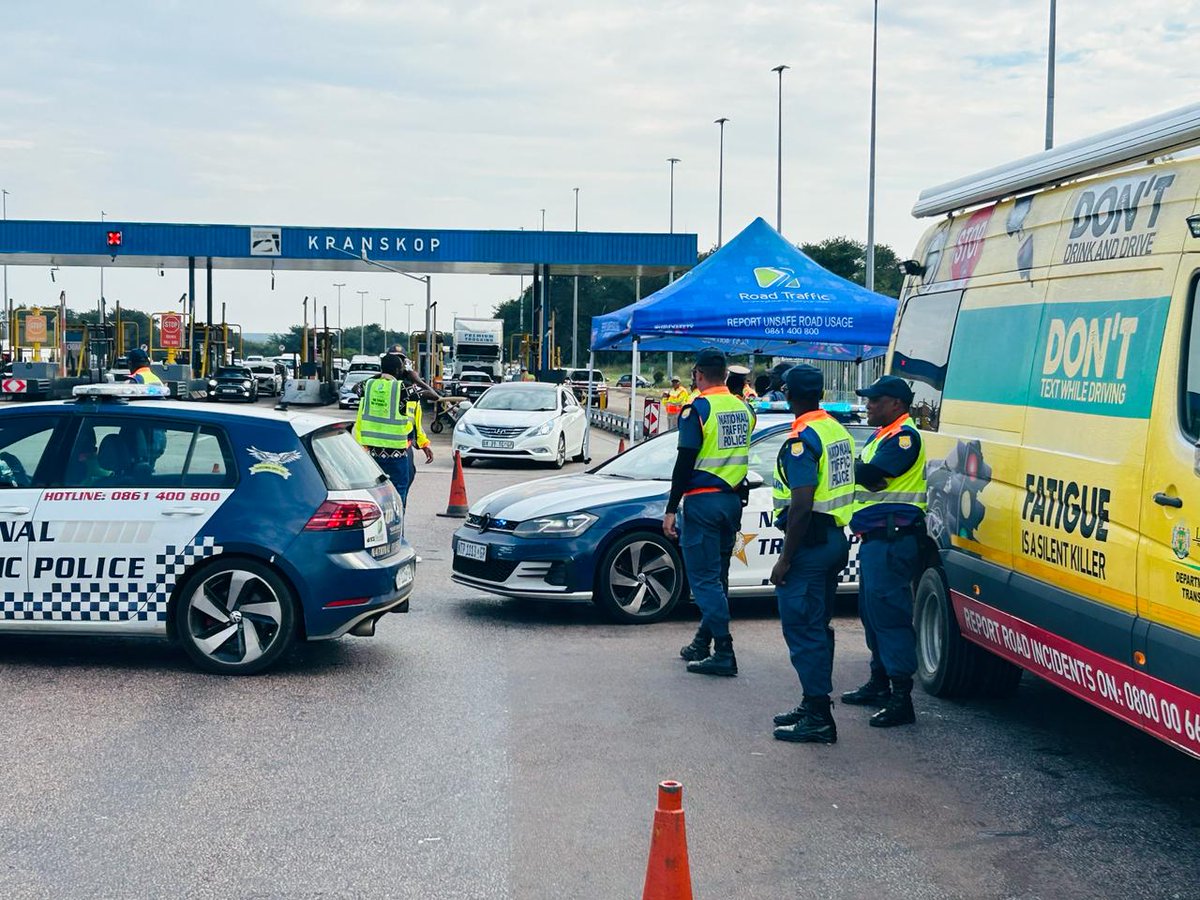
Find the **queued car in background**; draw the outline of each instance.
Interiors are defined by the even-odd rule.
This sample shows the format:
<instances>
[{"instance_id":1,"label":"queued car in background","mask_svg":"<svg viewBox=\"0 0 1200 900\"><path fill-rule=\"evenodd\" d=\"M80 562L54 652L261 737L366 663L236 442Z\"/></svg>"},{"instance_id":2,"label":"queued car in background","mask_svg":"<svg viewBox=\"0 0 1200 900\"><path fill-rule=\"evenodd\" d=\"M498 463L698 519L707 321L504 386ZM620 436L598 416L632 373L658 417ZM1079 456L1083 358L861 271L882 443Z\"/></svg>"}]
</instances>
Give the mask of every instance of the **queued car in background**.
<instances>
[{"instance_id":1,"label":"queued car in background","mask_svg":"<svg viewBox=\"0 0 1200 900\"><path fill-rule=\"evenodd\" d=\"M456 422L453 434L453 448L460 453L463 465L470 465L479 459L536 461L562 468L568 459L583 460L587 455L586 414L567 386L534 382L511 382L492 386L477 402L469 405Z\"/></svg>"},{"instance_id":2,"label":"queued car in background","mask_svg":"<svg viewBox=\"0 0 1200 900\"><path fill-rule=\"evenodd\" d=\"M593 406L602 408L607 405L607 398L608 386L604 373L600 370L581 368L563 370L563 382L570 387L579 403L587 406L590 385Z\"/></svg>"},{"instance_id":3,"label":"queued car in background","mask_svg":"<svg viewBox=\"0 0 1200 900\"><path fill-rule=\"evenodd\" d=\"M633 382L631 373L626 373L619 376L614 385L619 388L629 388ZM636 383L639 389L651 387L651 381L638 374Z\"/></svg>"},{"instance_id":4,"label":"queued car in background","mask_svg":"<svg viewBox=\"0 0 1200 900\"><path fill-rule=\"evenodd\" d=\"M248 360L245 366L252 374L258 384L258 393L273 396L279 396L282 392L286 375L283 367L271 362L252 362Z\"/></svg>"},{"instance_id":5,"label":"queued car in background","mask_svg":"<svg viewBox=\"0 0 1200 900\"><path fill-rule=\"evenodd\" d=\"M453 536L452 579L459 583L503 596L557 600L592 600L616 622L647 623L663 620L689 594L680 547L662 534L662 518L677 450L677 435L668 432L640 444L586 473L551 477L508 487L484 497L470 506L466 522ZM772 484L777 455L790 431L793 418L787 414L761 413L752 437L749 476L752 486L732 555L729 579L731 596L774 596L768 575L782 549L783 535L773 524ZM857 546L852 538L850 562L839 578L839 592L857 593ZM848 425L856 444L864 443L875 429L859 425Z\"/></svg>"},{"instance_id":6,"label":"queued car in background","mask_svg":"<svg viewBox=\"0 0 1200 900\"><path fill-rule=\"evenodd\" d=\"M208 399L223 400L238 400L254 403L258 397L258 382L250 369L244 366L224 366L217 368L208 381Z\"/></svg>"},{"instance_id":7,"label":"queued car in background","mask_svg":"<svg viewBox=\"0 0 1200 900\"><path fill-rule=\"evenodd\" d=\"M346 375L340 383L338 391L338 401L340 409L357 409L362 399L363 383L379 373L368 370L357 370Z\"/></svg>"},{"instance_id":8,"label":"queued car in background","mask_svg":"<svg viewBox=\"0 0 1200 900\"><path fill-rule=\"evenodd\" d=\"M0 493L5 533L31 536L17 565L6 571L0 633L165 637L175 640L197 666L221 674L248 674L268 668L296 641L370 635L386 613L406 611L415 573L415 553L403 536L403 512L397 491L349 433L350 424L319 416L253 408L229 409L146 397L162 391L156 386L105 384L76 387L77 400L0 406Z\"/></svg>"},{"instance_id":9,"label":"queued car in background","mask_svg":"<svg viewBox=\"0 0 1200 900\"><path fill-rule=\"evenodd\" d=\"M468 371L462 373L459 377L451 382L449 389L451 396L463 397L473 402L477 401L483 394L496 383L489 374L475 371Z\"/></svg>"}]
</instances>

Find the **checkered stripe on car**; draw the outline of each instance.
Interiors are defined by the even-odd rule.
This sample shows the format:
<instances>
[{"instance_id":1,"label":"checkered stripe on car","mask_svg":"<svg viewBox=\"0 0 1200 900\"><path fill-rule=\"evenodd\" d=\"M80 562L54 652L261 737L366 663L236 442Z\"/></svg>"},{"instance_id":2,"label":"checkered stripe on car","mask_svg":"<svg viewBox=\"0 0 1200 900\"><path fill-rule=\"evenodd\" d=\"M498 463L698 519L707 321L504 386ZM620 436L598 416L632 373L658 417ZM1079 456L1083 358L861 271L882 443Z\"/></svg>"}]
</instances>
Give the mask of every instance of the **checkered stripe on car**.
<instances>
[{"instance_id":1,"label":"checkered stripe on car","mask_svg":"<svg viewBox=\"0 0 1200 900\"><path fill-rule=\"evenodd\" d=\"M64 581L51 583L50 590L36 593L6 591L0 598L0 620L85 621L165 621L170 597L180 579L196 562L218 555L222 549L211 536L199 538L184 547L168 546L148 564L145 578L139 582Z\"/></svg>"},{"instance_id":2,"label":"checkered stripe on car","mask_svg":"<svg viewBox=\"0 0 1200 900\"><path fill-rule=\"evenodd\" d=\"M850 558L846 567L839 573L838 580L840 584L851 583L855 583L859 581L859 568L858 555L856 551L857 547L852 547Z\"/></svg>"}]
</instances>

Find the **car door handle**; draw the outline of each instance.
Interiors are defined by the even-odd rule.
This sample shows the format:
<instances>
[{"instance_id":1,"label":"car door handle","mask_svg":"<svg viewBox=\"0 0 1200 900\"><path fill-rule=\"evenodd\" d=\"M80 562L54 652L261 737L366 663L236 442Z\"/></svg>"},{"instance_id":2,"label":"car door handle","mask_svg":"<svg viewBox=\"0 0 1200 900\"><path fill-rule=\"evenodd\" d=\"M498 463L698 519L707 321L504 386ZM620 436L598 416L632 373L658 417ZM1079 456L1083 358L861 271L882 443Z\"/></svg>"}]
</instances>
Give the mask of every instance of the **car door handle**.
<instances>
[{"instance_id":1,"label":"car door handle","mask_svg":"<svg viewBox=\"0 0 1200 900\"><path fill-rule=\"evenodd\" d=\"M1154 502L1159 505L1175 508L1183 508L1183 500L1178 497L1173 497L1163 492L1158 492L1153 495Z\"/></svg>"},{"instance_id":2,"label":"car door handle","mask_svg":"<svg viewBox=\"0 0 1200 900\"><path fill-rule=\"evenodd\" d=\"M206 514L207 509L200 507L175 507L162 510L162 515L167 516L194 516Z\"/></svg>"},{"instance_id":3,"label":"car door handle","mask_svg":"<svg viewBox=\"0 0 1200 900\"><path fill-rule=\"evenodd\" d=\"M0 514L17 515L26 515L30 513L30 507L12 506L7 507L0 507Z\"/></svg>"}]
</instances>

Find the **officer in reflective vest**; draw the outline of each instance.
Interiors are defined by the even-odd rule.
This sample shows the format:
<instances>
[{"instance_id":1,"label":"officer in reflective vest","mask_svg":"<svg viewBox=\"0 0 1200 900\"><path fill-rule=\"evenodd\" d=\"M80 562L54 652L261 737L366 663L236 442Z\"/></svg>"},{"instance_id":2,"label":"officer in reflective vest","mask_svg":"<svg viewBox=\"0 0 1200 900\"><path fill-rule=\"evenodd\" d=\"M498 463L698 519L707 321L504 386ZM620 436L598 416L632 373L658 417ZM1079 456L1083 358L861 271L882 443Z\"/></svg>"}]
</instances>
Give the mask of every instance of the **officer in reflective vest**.
<instances>
[{"instance_id":1,"label":"officer in reflective vest","mask_svg":"<svg viewBox=\"0 0 1200 900\"><path fill-rule=\"evenodd\" d=\"M367 450L388 476L403 499L407 495L411 472L408 452L414 424L408 413L405 386L400 380L403 372L403 360L399 355L387 354L381 358L381 374L365 382L363 401L359 405L354 430L355 437Z\"/></svg>"},{"instance_id":2,"label":"officer in reflective vest","mask_svg":"<svg viewBox=\"0 0 1200 900\"><path fill-rule=\"evenodd\" d=\"M873 727L888 727L915 722L911 696L916 663L912 586L920 570L920 536L925 533L924 514L926 507L925 453L921 437L909 413L914 394L908 383L896 376L885 376L857 394L867 399L868 424L878 429L864 447L856 469L857 492L850 527L862 540L858 555L860 581L859 608L871 657L869 680L858 689L842 694L843 703L882 707L869 721Z\"/></svg>"},{"instance_id":3,"label":"officer in reflective vest","mask_svg":"<svg viewBox=\"0 0 1200 900\"><path fill-rule=\"evenodd\" d=\"M672 375L671 382L671 388L669 392L663 391L664 405L668 418L668 430L672 430L677 427L679 415L683 407L689 400L689 391L683 387L680 378Z\"/></svg>"},{"instance_id":4,"label":"officer in reflective vest","mask_svg":"<svg viewBox=\"0 0 1200 900\"><path fill-rule=\"evenodd\" d=\"M729 627L728 576L730 561L740 524L754 415L740 398L731 394L725 385L727 364L723 351L707 348L698 354L693 373L700 395L680 413L678 453L662 528L668 538L679 538L688 579L702 615L701 624L692 642L680 650L690 673L729 676L738 674ZM678 530L675 518L682 502Z\"/></svg>"},{"instance_id":5,"label":"officer in reflective vest","mask_svg":"<svg viewBox=\"0 0 1200 900\"><path fill-rule=\"evenodd\" d=\"M419 399L413 399L406 401L406 413L413 421L412 439L408 450L409 480L401 494L402 501L406 510L407 495L416 474L416 469L414 447L423 450L426 464L432 463L434 456L429 439L423 430L422 421L422 408Z\"/></svg>"},{"instance_id":6,"label":"officer in reflective vest","mask_svg":"<svg viewBox=\"0 0 1200 900\"><path fill-rule=\"evenodd\" d=\"M127 357L130 373L130 382L145 385L153 384L158 385L162 384L161 380L150 368L150 360L146 352L140 348L136 347L129 351Z\"/></svg>"},{"instance_id":7,"label":"officer in reflective vest","mask_svg":"<svg viewBox=\"0 0 1200 900\"><path fill-rule=\"evenodd\" d=\"M783 635L803 691L802 702L792 711L775 716L775 739L795 742L836 743L837 733L831 710L834 635L830 625L840 574L848 562L849 542L845 530L854 506L854 441L846 429L819 405L825 389L821 370L811 365L797 365L785 373L783 387L795 420L788 438L780 448L775 468L773 502L776 526L785 532L783 548L769 578L775 586Z\"/></svg>"}]
</instances>

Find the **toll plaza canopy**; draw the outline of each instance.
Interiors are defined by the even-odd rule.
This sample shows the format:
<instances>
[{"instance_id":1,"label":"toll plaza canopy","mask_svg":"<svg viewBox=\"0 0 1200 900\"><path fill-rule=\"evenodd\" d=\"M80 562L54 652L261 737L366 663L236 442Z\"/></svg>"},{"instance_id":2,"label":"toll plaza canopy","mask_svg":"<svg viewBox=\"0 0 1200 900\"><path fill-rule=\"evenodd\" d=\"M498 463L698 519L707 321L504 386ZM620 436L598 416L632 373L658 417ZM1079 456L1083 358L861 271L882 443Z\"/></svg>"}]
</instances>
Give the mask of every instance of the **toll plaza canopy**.
<instances>
[{"instance_id":1,"label":"toll plaza canopy","mask_svg":"<svg viewBox=\"0 0 1200 900\"><path fill-rule=\"evenodd\" d=\"M679 279L637 303L592 319L591 343L593 351L630 349L636 341L641 350L688 351L707 346L721 347L729 353L784 353L788 356L853 361L883 355L890 338L897 302L827 271L786 240L762 218L757 218L731 241Z\"/></svg>"},{"instance_id":2,"label":"toll plaza canopy","mask_svg":"<svg viewBox=\"0 0 1200 900\"><path fill-rule=\"evenodd\" d=\"M179 268L199 265L223 269L376 271L377 264L407 272L530 275L541 268L541 274L615 276L660 275L694 266L698 255L696 234L506 231L182 224L163 223L0 220L0 264L21 265Z\"/></svg>"}]
</instances>

